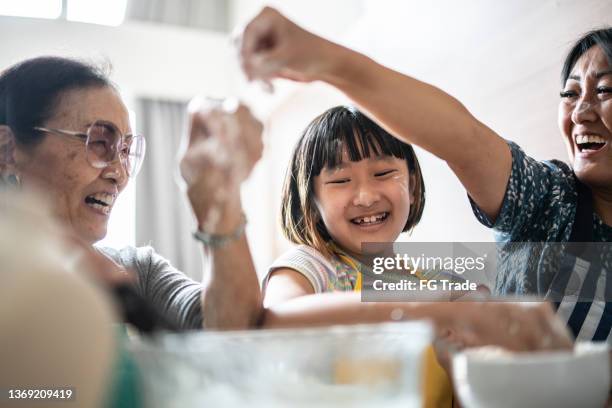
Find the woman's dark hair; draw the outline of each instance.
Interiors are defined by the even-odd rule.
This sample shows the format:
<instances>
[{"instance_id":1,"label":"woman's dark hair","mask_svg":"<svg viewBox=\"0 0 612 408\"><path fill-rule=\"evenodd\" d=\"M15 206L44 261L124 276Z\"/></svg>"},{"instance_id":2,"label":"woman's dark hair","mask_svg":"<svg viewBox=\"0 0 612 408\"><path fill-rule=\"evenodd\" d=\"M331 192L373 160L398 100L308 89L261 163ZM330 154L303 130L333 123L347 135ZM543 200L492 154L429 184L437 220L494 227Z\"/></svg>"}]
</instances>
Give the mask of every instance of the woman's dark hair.
<instances>
[{"instance_id":1,"label":"woman's dark hair","mask_svg":"<svg viewBox=\"0 0 612 408\"><path fill-rule=\"evenodd\" d=\"M314 179L325 168L331 169L342 163L343 151L347 153L349 160L354 162L374 156L392 156L406 161L411 179L414 183L414 201L403 231L409 231L418 223L422 215L425 202L425 187L419 163L411 145L402 142L388 133L365 115L352 107L338 106L328 110L313 120L304 131L293 152L286 175L282 193L281 214L281 224L284 235L293 243L308 245L327 255L329 251L326 244L331 238L317 211L314 198Z\"/></svg>"},{"instance_id":2,"label":"woman's dark hair","mask_svg":"<svg viewBox=\"0 0 612 408\"><path fill-rule=\"evenodd\" d=\"M43 137L41 133L32 129L37 126L42 126L49 118L53 116L57 101L61 94L69 90L90 87L113 86L103 70L92 65L72 59L52 56L46 56L26 60L10 67L0 73L0 125L5 125L10 127L18 143L24 146L34 145Z\"/></svg>"},{"instance_id":3,"label":"woman's dark hair","mask_svg":"<svg viewBox=\"0 0 612 408\"><path fill-rule=\"evenodd\" d=\"M565 84L577 60L592 47L596 45L600 47L607 59L610 66L612 66L612 27L605 27L590 31L585 34L578 40L576 42L570 50L563 65L561 76L562 86Z\"/></svg>"}]
</instances>

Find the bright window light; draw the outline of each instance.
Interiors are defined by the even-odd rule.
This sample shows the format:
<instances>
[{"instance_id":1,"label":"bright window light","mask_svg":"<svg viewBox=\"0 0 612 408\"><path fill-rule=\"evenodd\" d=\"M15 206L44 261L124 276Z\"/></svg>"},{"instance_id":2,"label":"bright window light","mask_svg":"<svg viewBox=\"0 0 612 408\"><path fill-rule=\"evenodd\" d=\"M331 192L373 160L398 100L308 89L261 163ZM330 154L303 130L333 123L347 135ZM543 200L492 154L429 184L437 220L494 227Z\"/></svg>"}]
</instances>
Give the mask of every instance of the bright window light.
<instances>
[{"instance_id":1,"label":"bright window light","mask_svg":"<svg viewBox=\"0 0 612 408\"><path fill-rule=\"evenodd\" d=\"M124 21L126 10L127 0L68 0L66 16L67 20L111 26L118 26Z\"/></svg>"},{"instance_id":2,"label":"bright window light","mask_svg":"<svg viewBox=\"0 0 612 408\"><path fill-rule=\"evenodd\" d=\"M111 213L108 225L106 238L97 243L97 246L106 247L110 247L118 249L128 246L134 246L136 240L135 236L136 232L136 179L130 179L125 189L119 196ZM135 112L129 109L129 117L132 133L137 134L135 116Z\"/></svg>"},{"instance_id":3,"label":"bright window light","mask_svg":"<svg viewBox=\"0 0 612 408\"><path fill-rule=\"evenodd\" d=\"M37 18L55 19L60 17L62 12L62 0L0 0L0 15Z\"/></svg>"}]
</instances>

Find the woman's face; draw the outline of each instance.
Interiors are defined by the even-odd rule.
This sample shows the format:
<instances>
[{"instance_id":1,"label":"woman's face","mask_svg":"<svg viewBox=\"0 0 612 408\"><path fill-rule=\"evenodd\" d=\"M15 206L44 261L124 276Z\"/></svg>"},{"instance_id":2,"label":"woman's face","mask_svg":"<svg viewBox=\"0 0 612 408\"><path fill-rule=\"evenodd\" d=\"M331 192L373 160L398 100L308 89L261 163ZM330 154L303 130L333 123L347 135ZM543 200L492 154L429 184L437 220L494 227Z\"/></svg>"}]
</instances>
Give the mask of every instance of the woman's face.
<instances>
[{"instance_id":1,"label":"woman's face","mask_svg":"<svg viewBox=\"0 0 612 408\"><path fill-rule=\"evenodd\" d=\"M328 232L336 244L353 254L362 254L361 242L394 242L405 227L413 198L411 191L408 169L405 161L391 156L383 156L367 158L357 162L351 162L345 154L341 165L334 169L324 169L319 176L315 177L314 184L317 209Z\"/></svg>"},{"instance_id":2,"label":"woman's face","mask_svg":"<svg viewBox=\"0 0 612 408\"><path fill-rule=\"evenodd\" d=\"M52 133L46 133L40 143L32 148L17 148L16 165L24 187L34 187L42 191L54 213L79 237L89 243L93 243L105 237L110 212L118 195L124 188L127 182L127 175L119 159L102 169L93 167L87 160L84 140L80 138ZM41 127L81 132L85 133L90 125L97 120L101 120L112 123L124 134L131 133L127 110L116 91L109 87L88 87L64 92L59 96L53 116Z\"/></svg>"},{"instance_id":3,"label":"woman's face","mask_svg":"<svg viewBox=\"0 0 612 408\"><path fill-rule=\"evenodd\" d=\"M578 178L584 183L592 187L609 187L612 183L612 69L600 47L595 45L578 59L562 91L559 107L559 125L567 147L572 166Z\"/></svg>"}]
</instances>

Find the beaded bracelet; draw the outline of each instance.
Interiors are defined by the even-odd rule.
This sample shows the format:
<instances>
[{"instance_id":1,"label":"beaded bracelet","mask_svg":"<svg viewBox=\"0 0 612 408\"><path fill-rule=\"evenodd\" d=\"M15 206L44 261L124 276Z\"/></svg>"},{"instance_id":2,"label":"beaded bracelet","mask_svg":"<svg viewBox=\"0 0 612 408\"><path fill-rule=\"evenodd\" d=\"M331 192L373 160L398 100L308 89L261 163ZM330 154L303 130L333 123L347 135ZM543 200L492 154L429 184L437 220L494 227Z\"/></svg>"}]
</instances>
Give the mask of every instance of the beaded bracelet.
<instances>
[{"instance_id":1,"label":"beaded bracelet","mask_svg":"<svg viewBox=\"0 0 612 408\"><path fill-rule=\"evenodd\" d=\"M223 247L241 237L244 233L247 221L246 216L242 213L242 221L235 230L228 234L213 234L198 230L193 233L193 237L197 240L201 242L205 245L212 248L218 248Z\"/></svg>"}]
</instances>

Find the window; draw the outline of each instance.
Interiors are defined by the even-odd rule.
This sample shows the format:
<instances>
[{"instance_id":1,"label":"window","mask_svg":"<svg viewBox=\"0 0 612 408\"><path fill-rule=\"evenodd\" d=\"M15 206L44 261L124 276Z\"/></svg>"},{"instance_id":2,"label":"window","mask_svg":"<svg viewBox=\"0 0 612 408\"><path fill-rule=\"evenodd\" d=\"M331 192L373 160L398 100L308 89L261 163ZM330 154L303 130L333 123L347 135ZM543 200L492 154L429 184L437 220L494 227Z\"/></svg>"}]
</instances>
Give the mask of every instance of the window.
<instances>
[{"instance_id":1,"label":"window","mask_svg":"<svg viewBox=\"0 0 612 408\"><path fill-rule=\"evenodd\" d=\"M66 20L113 26L118 26L124 21L126 9L127 0L68 0L67 5Z\"/></svg>"},{"instance_id":2,"label":"window","mask_svg":"<svg viewBox=\"0 0 612 408\"><path fill-rule=\"evenodd\" d=\"M0 15L24 17L52 19L58 19L63 18L72 21L113 26L118 26L124 21L127 5L127 0L0 0Z\"/></svg>"},{"instance_id":3,"label":"window","mask_svg":"<svg viewBox=\"0 0 612 408\"><path fill-rule=\"evenodd\" d=\"M120 194L112 210L107 229L107 234L104 239L98 242L96 246L119 248L135 245L136 223L136 179L130 179L124 191ZM129 110L130 125L133 133L137 133L136 128L135 111ZM130 100L127 96L122 94L122 99L126 101Z\"/></svg>"},{"instance_id":4,"label":"window","mask_svg":"<svg viewBox=\"0 0 612 408\"><path fill-rule=\"evenodd\" d=\"M62 0L0 0L0 15L26 17L36 18L55 19L59 18L62 13Z\"/></svg>"}]
</instances>

